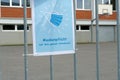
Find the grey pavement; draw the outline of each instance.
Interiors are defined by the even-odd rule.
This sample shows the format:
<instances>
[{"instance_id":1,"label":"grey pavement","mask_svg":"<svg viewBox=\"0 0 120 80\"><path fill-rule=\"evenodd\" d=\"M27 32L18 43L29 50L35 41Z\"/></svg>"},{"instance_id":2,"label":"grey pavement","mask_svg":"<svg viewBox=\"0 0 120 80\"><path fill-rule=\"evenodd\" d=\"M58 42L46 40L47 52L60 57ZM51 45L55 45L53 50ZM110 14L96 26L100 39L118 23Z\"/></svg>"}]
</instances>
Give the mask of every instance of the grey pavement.
<instances>
[{"instance_id":1,"label":"grey pavement","mask_svg":"<svg viewBox=\"0 0 120 80\"><path fill-rule=\"evenodd\" d=\"M24 51L24 47L22 46L0 46L0 80L24 80L24 59L23 55ZM78 66L78 80L96 80L96 44L77 44L77 49L76 54L77 52ZM100 80L117 80L117 47L116 43L109 42L107 43L100 43L99 58L100 76ZM36 57L32 56L28 56L28 80L50 80L50 65L49 56ZM59 55L53 56L54 70L54 80L74 80L74 72L73 59L73 55L71 54L67 54L69 55ZM28 53L30 54L34 53L33 52L32 46L28 46Z\"/></svg>"}]
</instances>

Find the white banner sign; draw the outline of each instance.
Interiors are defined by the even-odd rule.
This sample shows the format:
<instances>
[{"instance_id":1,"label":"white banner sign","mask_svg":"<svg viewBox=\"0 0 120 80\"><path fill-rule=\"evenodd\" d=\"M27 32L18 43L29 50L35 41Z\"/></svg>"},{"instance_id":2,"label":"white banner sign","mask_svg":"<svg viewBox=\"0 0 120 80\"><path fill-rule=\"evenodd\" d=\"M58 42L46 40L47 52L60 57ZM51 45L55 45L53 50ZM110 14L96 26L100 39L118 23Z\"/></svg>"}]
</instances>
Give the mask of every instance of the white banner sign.
<instances>
[{"instance_id":1,"label":"white banner sign","mask_svg":"<svg viewBox=\"0 0 120 80\"><path fill-rule=\"evenodd\" d=\"M66 54L75 53L75 33L74 26L75 28L74 21L74 13L73 0L31 0L32 6L32 12L33 30L33 41L34 55L49 55Z\"/></svg>"}]
</instances>

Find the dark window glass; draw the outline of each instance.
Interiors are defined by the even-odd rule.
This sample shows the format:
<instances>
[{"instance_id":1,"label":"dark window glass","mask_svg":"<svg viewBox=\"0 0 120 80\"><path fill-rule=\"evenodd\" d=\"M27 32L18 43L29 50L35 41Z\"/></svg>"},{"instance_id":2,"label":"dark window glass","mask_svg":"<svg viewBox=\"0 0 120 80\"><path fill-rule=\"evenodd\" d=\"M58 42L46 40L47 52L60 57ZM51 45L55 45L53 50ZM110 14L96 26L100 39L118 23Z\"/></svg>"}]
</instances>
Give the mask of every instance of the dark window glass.
<instances>
[{"instance_id":1,"label":"dark window glass","mask_svg":"<svg viewBox=\"0 0 120 80\"><path fill-rule=\"evenodd\" d=\"M1 5L4 6L10 6L10 0L1 0Z\"/></svg>"},{"instance_id":2,"label":"dark window glass","mask_svg":"<svg viewBox=\"0 0 120 80\"><path fill-rule=\"evenodd\" d=\"M85 25L86 26L81 26L81 30L89 30L89 26Z\"/></svg>"},{"instance_id":3,"label":"dark window glass","mask_svg":"<svg viewBox=\"0 0 120 80\"><path fill-rule=\"evenodd\" d=\"M102 0L98 0L98 4L102 4Z\"/></svg>"},{"instance_id":4,"label":"dark window glass","mask_svg":"<svg viewBox=\"0 0 120 80\"><path fill-rule=\"evenodd\" d=\"M30 0L26 0L26 3L27 7L30 7Z\"/></svg>"},{"instance_id":5,"label":"dark window glass","mask_svg":"<svg viewBox=\"0 0 120 80\"><path fill-rule=\"evenodd\" d=\"M116 10L116 0L111 0L111 4L113 5L113 10Z\"/></svg>"},{"instance_id":6,"label":"dark window glass","mask_svg":"<svg viewBox=\"0 0 120 80\"><path fill-rule=\"evenodd\" d=\"M79 25L76 25L76 30L79 30L80 26L79 28Z\"/></svg>"},{"instance_id":7,"label":"dark window glass","mask_svg":"<svg viewBox=\"0 0 120 80\"><path fill-rule=\"evenodd\" d=\"M24 30L24 25L17 25L17 30Z\"/></svg>"},{"instance_id":8,"label":"dark window glass","mask_svg":"<svg viewBox=\"0 0 120 80\"><path fill-rule=\"evenodd\" d=\"M12 6L20 6L20 4L19 0L12 0Z\"/></svg>"},{"instance_id":9,"label":"dark window glass","mask_svg":"<svg viewBox=\"0 0 120 80\"><path fill-rule=\"evenodd\" d=\"M77 0L77 8L82 9L82 6L83 0Z\"/></svg>"},{"instance_id":10,"label":"dark window glass","mask_svg":"<svg viewBox=\"0 0 120 80\"><path fill-rule=\"evenodd\" d=\"M26 6L29 7L30 7L30 0L26 0ZM22 2L22 7L24 4L24 2Z\"/></svg>"},{"instance_id":11,"label":"dark window glass","mask_svg":"<svg viewBox=\"0 0 120 80\"><path fill-rule=\"evenodd\" d=\"M15 30L15 25L3 25L3 30Z\"/></svg>"},{"instance_id":12,"label":"dark window glass","mask_svg":"<svg viewBox=\"0 0 120 80\"><path fill-rule=\"evenodd\" d=\"M104 0L104 4L109 4L110 3L109 0Z\"/></svg>"},{"instance_id":13,"label":"dark window glass","mask_svg":"<svg viewBox=\"0 0 120 80\"><path fill-rule=\"evenodd\" d=\"M87 9L91 9L91 0L84 0L84 8ZM87 2L86 3L86 1L87 1Z\"/></svg>"},{"instance_id":14,"label":"dark window glass","mask_svg":"<svg viewBox=\"0 0 120 80\"><path fill-rule=\"evenodd\" d=\"M24 25L17 25L17 30L24 30ZM27 25L27 30L29 30L29 27Z\"/></svg>"}]
</instances>

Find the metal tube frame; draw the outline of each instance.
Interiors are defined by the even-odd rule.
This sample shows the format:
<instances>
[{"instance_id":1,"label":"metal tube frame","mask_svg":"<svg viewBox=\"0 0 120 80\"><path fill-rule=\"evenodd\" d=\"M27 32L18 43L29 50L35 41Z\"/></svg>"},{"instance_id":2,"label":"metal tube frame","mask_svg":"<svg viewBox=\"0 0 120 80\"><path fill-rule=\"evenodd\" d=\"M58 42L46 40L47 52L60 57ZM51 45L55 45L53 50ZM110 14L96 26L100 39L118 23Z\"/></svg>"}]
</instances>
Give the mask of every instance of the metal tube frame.
<instances>
[{"instance_id":1,"label":"metal tube frame","mask_svg":"<svg viewBox=\"0 0 120 80\"><path fill-rule=\"evenodd\" d=\"M53 66L53 57L54 56L50 55L50 80L55 80L53 79L54 75L53 77L54 73L53 69L54 71Z\"/></svg>"},{"instance_id":2,"label":"metal tube frame","mask_svg":"<svg viewBox=\"0 0 120 80\"><path fill-rule=\"evenodd\" d=\"M99 80L99 22L98 9L98 0L95 0L95 10L96 14L95 12L96 18L96 79Z\"/></svg>"},{"instance_id":3,"label":"metal tube frame","mask_svg":"<svg viewBox=\"0 0 120 80\"><path fill-rule=\"evenodd\" d=\"M76 46L76 38L75 41L75 53L73 54L74 64L74 80L78 80L78 71L77 73L78 69L78 64L77 59ZM73 0L73 4L74 14L74 32L76 36L76 13L75 4L75 0Z\"/></svg>"},{"instance_id":4,"label":"metal tube frame","mask_svg":"<svg viewBox=\"0 0 120 80\"><path fill-rule=\"evenodd\" d=\"M118 80L120 80L120 0L116 0L116 4L117 14L117 55L118 67Z\"/></svg>"},{"instance_id":5,"label":"metal tube frame","mask_svg":"<svg viewBox=\"0 0 120 80\"><path fill-rule=\"evenodd\" d=\"M27 38L27 15L26 4L26 0L23 0L23 2L24 6L23 4L24 12L24 75L25 73L24 79L27 80L28 80L28 66L27 57L28 51Z\"/></svg>"}]
</instances>

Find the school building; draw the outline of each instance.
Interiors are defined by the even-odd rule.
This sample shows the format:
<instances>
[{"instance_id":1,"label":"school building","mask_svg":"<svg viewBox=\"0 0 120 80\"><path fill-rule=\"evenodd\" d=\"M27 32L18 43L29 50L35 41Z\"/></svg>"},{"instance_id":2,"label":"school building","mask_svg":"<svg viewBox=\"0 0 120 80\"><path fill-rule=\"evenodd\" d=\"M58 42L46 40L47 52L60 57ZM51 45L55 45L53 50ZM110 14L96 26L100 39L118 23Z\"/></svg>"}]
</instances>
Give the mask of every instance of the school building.
<instances>
[{"instance_id":1,"label":"school building","mask_svg":"<svg viewBox=\"0 0 120 80\"><path fill-rule=\"evenodd\" d=\"M1 0L0 5L0 45L6 45L23 44L24 42L24 24L23 19L24 15L23 8L23 0ZM75 0L76 18L76 42L79 43L84 43L95 42L96 40L96 32L95 15L95 0ZM100 9L98 12L102 14L99 14L99 36L100 42L107 42L112 41L112 42L116 41L116 6L115 4L116 0L98 0L98 2L101 6L99 7ZM27 25L28 23L27 30L27 36L28 44L32 44L32 28L31 13L31 9L30 0L26 0L27 2ZM105 14L104 16L104 13L108 13L107 15ZM105 6L102 6L103 4Z\"/></svg>"}]
</instances>

